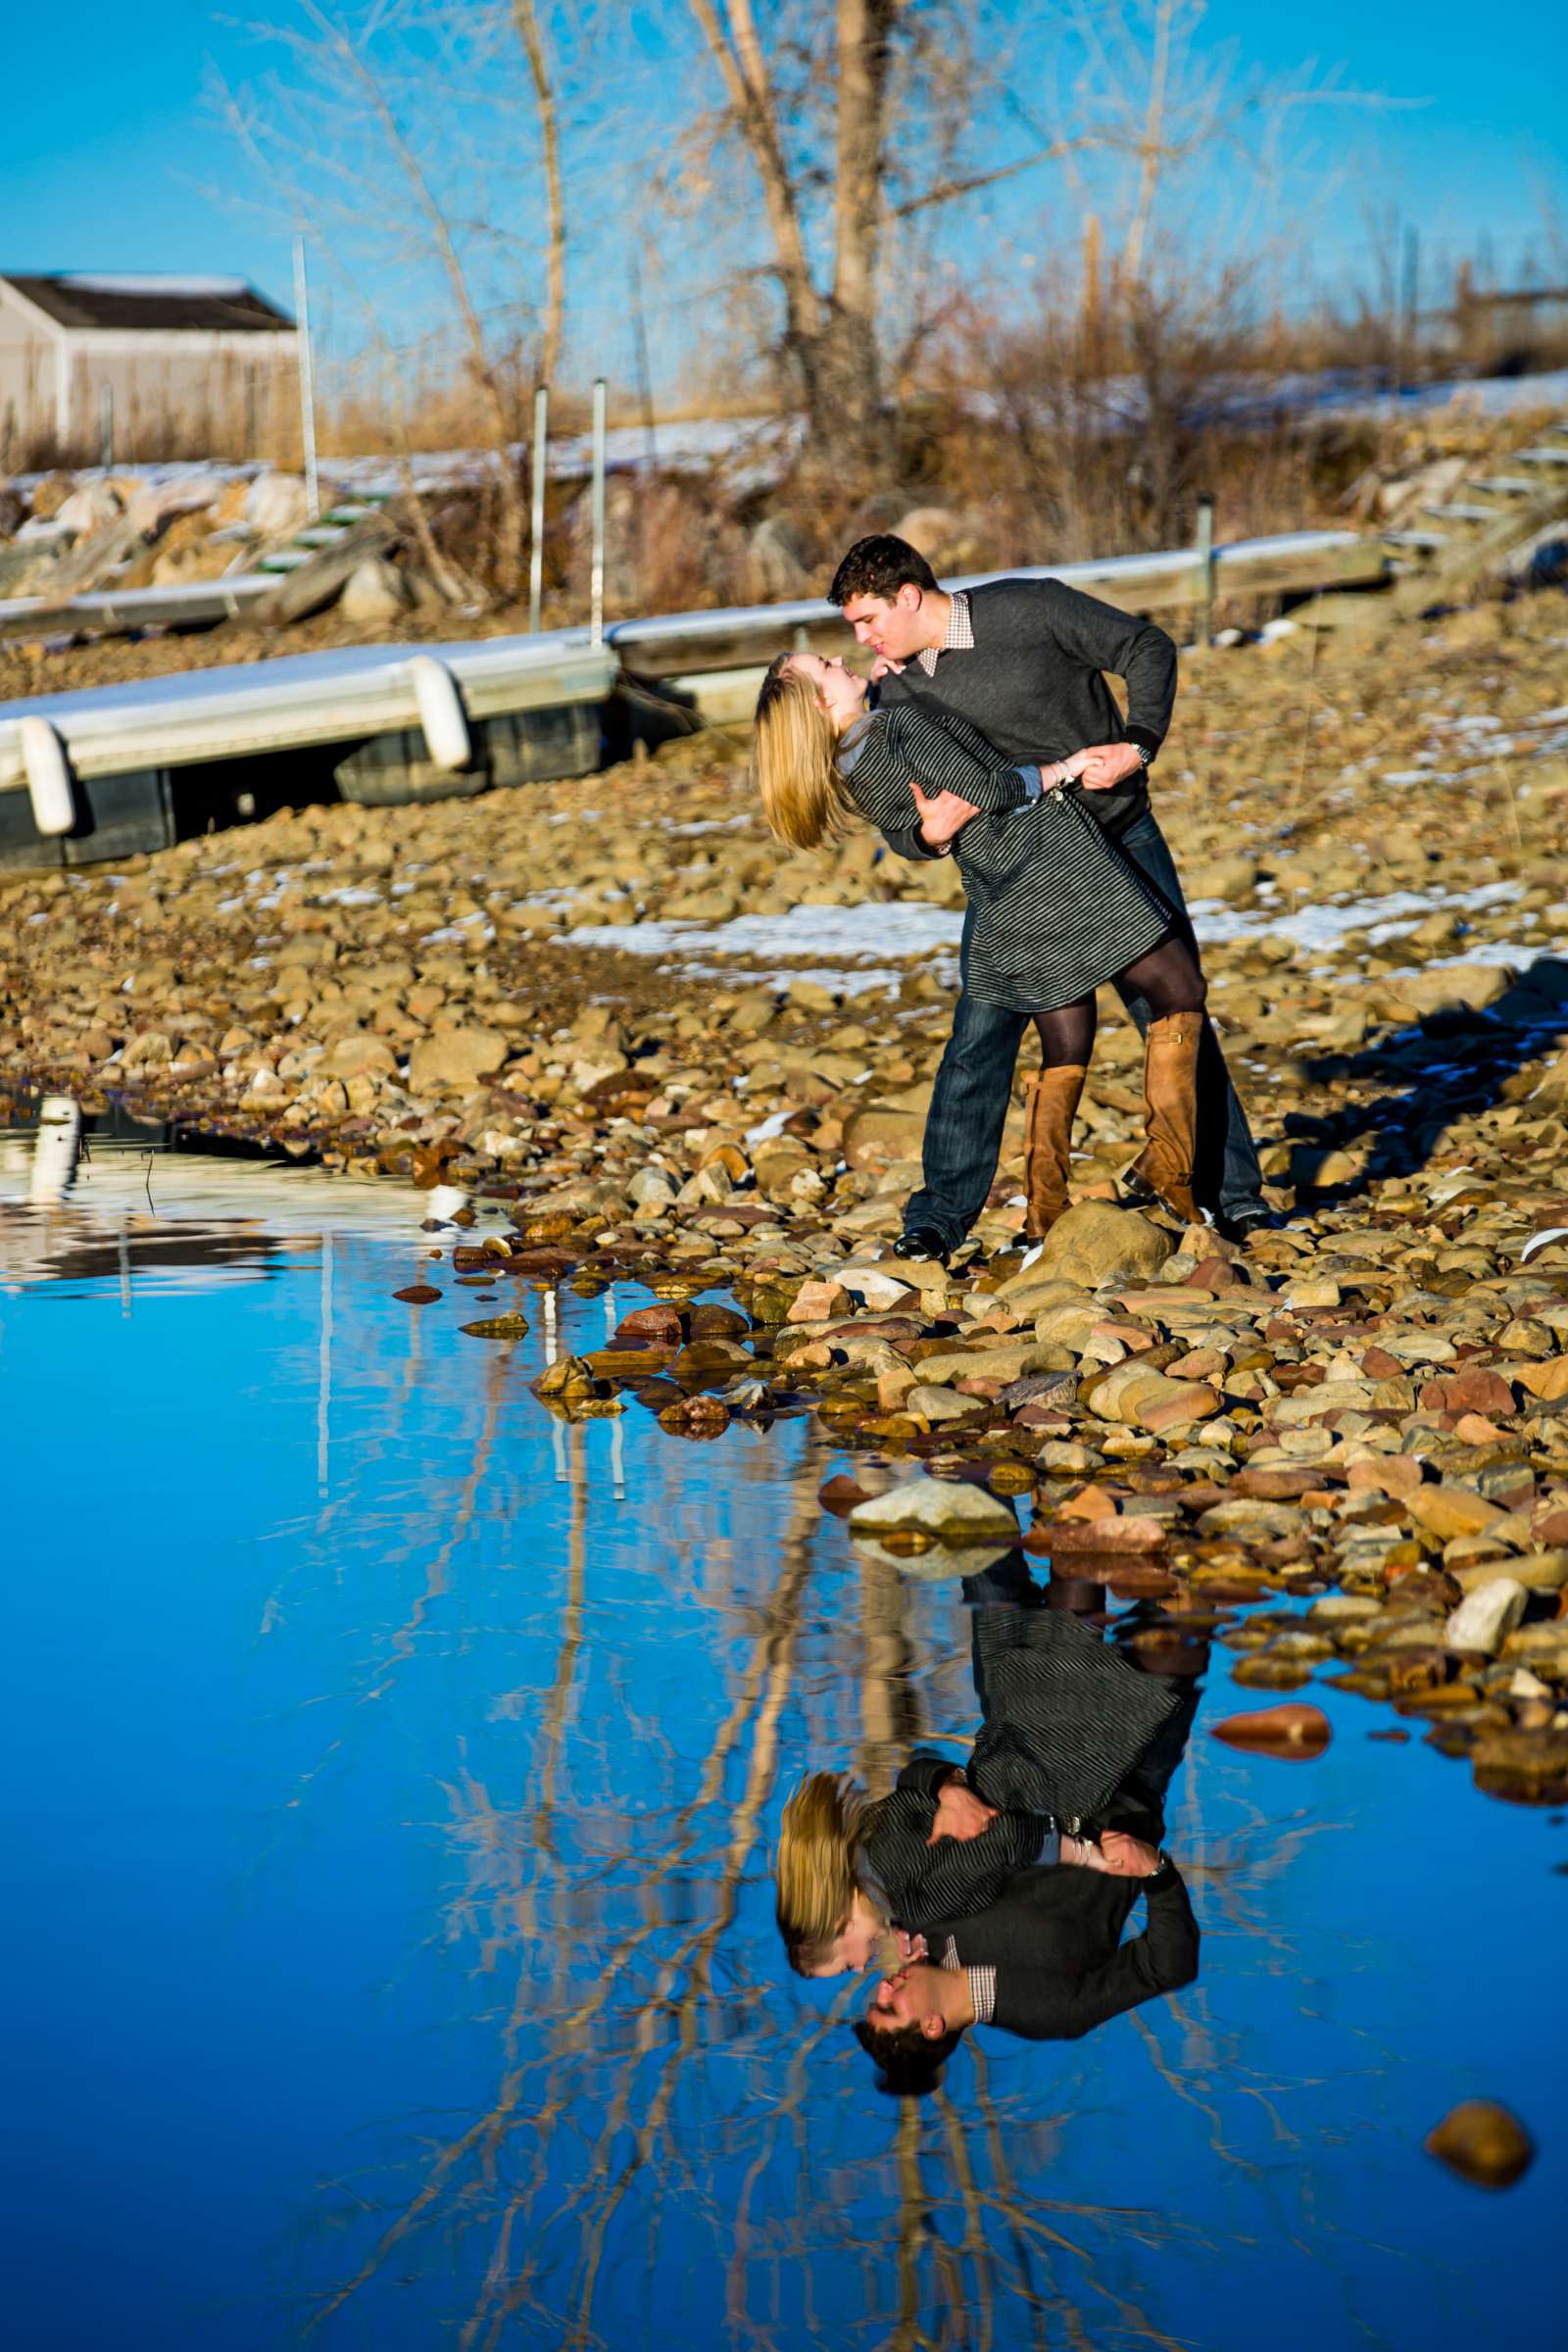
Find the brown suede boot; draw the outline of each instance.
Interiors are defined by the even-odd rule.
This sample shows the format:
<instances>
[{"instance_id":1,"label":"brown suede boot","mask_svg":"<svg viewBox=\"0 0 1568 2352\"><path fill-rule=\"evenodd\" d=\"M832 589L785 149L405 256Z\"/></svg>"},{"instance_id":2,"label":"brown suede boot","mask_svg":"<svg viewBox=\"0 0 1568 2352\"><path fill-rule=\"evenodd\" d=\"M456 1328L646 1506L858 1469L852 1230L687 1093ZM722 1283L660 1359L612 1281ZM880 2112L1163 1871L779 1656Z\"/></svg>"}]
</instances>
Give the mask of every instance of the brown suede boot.
<instances>
[{"instance_id":1,"label":"brown suede boot","mask_svg":"<svg viewBox=\"0 0 1568 2352\"><path fill-rule=\"evenodd\" d=\"M1200 1220L1192 1189L1197 1130L1197 1073L1203 1015L1187 1011L1151 1022L1146 1038L1145 1084L1146 1147L1124 1179L1133 1195L1152 1193L1186 1225Z\"/></svg>"},{"instance_id":2,"label":"brown suede boot","mask_svg":"<svg viewBox=\"0 0 1568 2352\"><path fill-rule=\"evenodd\" d=\"M1029 1097L1025 1175L1025 1239L1040 1240L1067 1206L1067 1179L1073 1125L1087 1074L1086 1065L1058 1065L1046 1068L1028 1081Z\"/></svg>"}]
</instances>

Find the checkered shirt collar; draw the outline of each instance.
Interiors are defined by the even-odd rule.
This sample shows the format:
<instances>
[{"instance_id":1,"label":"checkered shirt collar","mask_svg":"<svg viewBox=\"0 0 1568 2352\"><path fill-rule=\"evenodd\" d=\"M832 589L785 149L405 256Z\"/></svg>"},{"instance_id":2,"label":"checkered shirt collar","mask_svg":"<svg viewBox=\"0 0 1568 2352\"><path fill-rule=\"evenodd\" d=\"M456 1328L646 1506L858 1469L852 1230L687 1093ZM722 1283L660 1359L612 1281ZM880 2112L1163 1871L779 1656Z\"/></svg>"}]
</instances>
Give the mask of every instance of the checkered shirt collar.
<instances>
[{"instance_id":1,"label":"checkered shirt collar","mask_svg":"<svg viewBox=\"0 0 1568 2352\"><path fill-rule=\"evenodd\" d=\"M951 593L948 629L942 647L922 649L916 656L917 663L928 677L933 675L941 653L958 650L972 650L975 642L969 600L966 592L956 590Z\"/></svg>"}]
</instances>

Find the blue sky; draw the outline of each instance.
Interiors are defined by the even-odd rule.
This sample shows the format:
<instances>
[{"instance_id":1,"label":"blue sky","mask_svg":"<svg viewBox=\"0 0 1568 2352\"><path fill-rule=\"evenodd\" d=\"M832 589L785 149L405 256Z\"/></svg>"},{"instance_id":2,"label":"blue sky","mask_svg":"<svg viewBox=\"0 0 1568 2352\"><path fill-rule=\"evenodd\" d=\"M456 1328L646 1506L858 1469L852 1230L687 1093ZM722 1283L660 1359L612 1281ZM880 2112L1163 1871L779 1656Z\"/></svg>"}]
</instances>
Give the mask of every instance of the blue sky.
<instances>
[{"instance_id":1,"label":"blue sky","mask_svg":"<svg viewBox=\"0 0 1568 2352\"><path fill-rule=\"evenodd\" d=\"M1314 268L1334 279L1366 270L1374 220L1394 212L1419 222L1430 253L1451 257L1487 236L1505 270L1528 243L1544 257L1544 221L1554 210L1560 233L1568 228L1568 171L1561 134L1568 56L1557 0L1503 0L1486 14L1484 50L1475 10L1457 0L1389 0L1380 8L1323 0L1307 19L1236 0L1212 0L1198 42L1204 56L1234 41L1249 64L1268 75L1294 75L1308 63L1351 87L1420 104L1378 113L1323 106L1298 119L1315 147ZM209 59L228 77L242 80L270 62L246 34L201 0L164 0L129 23L108 0L79 0L74 11L29 9L12 29L12 85L39 101L10 110L1 267L241 271L286 302L290 277L287 236L244 201L260 194L202 99ZM577 280L579 360L615 370L625 361L624 271L613 214L593 235ZM1058 179L1032 173L1006 185L969 224L971 233L999 232L1016 254L1060 238L1074 199ZM1037 20L1046 37L1053 13L1019 6L1013 17L1027 43ZM613 290L597 315L586 304L589 285Z\"/></svg>"}]
</instances>

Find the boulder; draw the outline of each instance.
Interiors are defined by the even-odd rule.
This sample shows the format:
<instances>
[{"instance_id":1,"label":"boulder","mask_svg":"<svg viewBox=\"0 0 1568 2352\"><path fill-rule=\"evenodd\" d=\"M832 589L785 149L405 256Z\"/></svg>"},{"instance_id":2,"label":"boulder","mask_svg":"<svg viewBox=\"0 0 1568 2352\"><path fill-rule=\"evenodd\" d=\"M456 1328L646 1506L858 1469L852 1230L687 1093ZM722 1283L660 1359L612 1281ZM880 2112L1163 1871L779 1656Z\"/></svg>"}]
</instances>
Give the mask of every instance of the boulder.
<instances>
[{"instance_id":1,"label":"boulder","mask_svg":"<svg viewBox=\"0 0 1568 2352\"><path fill-rule=\"evenodd\" d=\"M811 593L811 580L805 544L795 524L786 516L768 515L755 525L748 544L746 565L749 592L754 601L763 603L800 599Z\"/></svg>"},{"instance_id":2,"label":"boulder","mask_svg":"<svg viewBox=\"0 0 1568 2352\"><path fill-rule=\"evenodd\" d=\"M363 561L350 575L339 598L339 611L345 620L367 625L396 619L411 608L412 599L401 572L383 557L371 556Z\"/></svg>"},{"instance_id":3,"label":"boulder","mask_svg":"<svg viewBox=\"0 0 1568 2352\"><path fill-rule=\"evenodd\" d=\"M894 526L895 534L919 550L939 574L973 570L984 559L983 534L974 519L951 509L929 505L908 510Z\"/></svg>"},{"instance_id":4,"label":"boulder","mask_svg":"<svg viewBox=\"0 0 1568 2352\"><path fill-rule=\"evenodd\" d=\"M56 471L45 475L34 485L31 496L31 517L38 522L56 519L75 489L74 477L71 473Z\"/></svg>"},{"instance_id":5,"label":"boulder","mask_svg":"<svg viewBox=\"0 0 1568 2352\"><path fill-rule=\"evenodd\" d=\"M1418 973L1399 976L1390 984L1396 996L1420 1014L1426 1017L1467 1009L1479 1012L1494 1004L1513 986L1514 974L1505 965L1454 963L1444 966L1430 966Z\"/></svg>"},{"instance_id":6,"label":"boulder","mask_svg":"<svg viewBox=\"0 0 1568 2352\"><path fill-rule=\"evenodd\" d=\"M1084 1200L1071 1205L1057 1220L1042 1242L1040 1256L1026 1272L1040 1276L1062 1275L1092 1291L1107 1281L1153 1276L1172 1253L1171 1237L1138 1211L1105 1201Z\"/></svg>"},{"instance_id":7,"label":"boulder","mask_svg":"<svg viewBox=\"0 0 1568 2352\"><path fill-rule=\"evenodd\" d=\"M212 521L223 486L213 476L194 476L188 478L138 484L129 491L125 507L127 518L150 540L162 536L178 518L206 513Z\"/></svg>"},{"instance_id":8,"label":"boulder","mask_svg":"<svg viewBox=\"0 0 1568 2352\"><path fill-rule=\"evenodd\" d=\"M510 1052L507 1039L500 1031L478 1026L466 1026L438 1031L415 1043L410 1059L409 1083L414 1092L468 1091L499 1069Z\"/></svg>"},{"instance_id":9,"label":"boulder","mask_svg":"<svg viewBox=\"0 0 1568 2352\"><path fill-rule=\"evenodd\" d=\"M309 518L309 503L306 485L302 476L283 472L269 472L258 477L244 499L244 517L263 539L286 538L305 526Z\"/></svg>"},{"instance_id":10,"label":"boulder","mask_svg":"<svg viewBox=\"0 0 1568 2352\"><path fill-rule=\"evenodd\" d=\"M120 519L123 510L119 495L109 484L95 479L83 484L72 492L59 507L54 517L61 527L72 531L78 539L88 537Z\"/></svg>"}]
</instances>

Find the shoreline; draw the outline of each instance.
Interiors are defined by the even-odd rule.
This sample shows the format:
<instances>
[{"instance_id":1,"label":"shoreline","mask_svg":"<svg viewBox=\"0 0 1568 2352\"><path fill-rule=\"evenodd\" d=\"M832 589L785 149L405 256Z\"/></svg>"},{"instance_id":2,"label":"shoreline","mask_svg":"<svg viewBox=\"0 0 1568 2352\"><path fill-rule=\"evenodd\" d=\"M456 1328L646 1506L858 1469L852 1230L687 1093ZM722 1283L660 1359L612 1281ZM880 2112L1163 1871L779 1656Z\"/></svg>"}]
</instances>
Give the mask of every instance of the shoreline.
<instances>
[{"instance_id":1,"label":"shoreline","mask_svg":"<svg viewBox=\"0 0 1568 2352\"><path fill-rule=\"evenodd\" d=\"M653 1299L586 1357L558 1359L537 1389L567 1419L645 1408L688 1441L808 1409L858 1466L827 1506L867 1507L898 1471L916 1473L863 1536L917 1571L951 1563L953 1536L997 1544L1015 1496L1036 1510L1029 1546L1088 1578L1163 1603L1167 1642L1205 1627L1245 1655L1236 1679L1268 1694L1304 1690L1318 1665L1413 1721L1495 1793L1545 1804L1568 1789L1568 1243L1562 1172L1568 1153L1568 719L1560 689L1565 601L1548 593L1350 642L1285 636L1266 649L1193 659L1153 794L1206 934L1210 998L1289 1225L1239 1250L1113 1207L1114 1175L1137 1150L1140 1055L1120 1008L1102 1026L1075 1153L1070 1219L1029 1270L1009 1249L1023 1122L1015 1106L974 1270L911 1267L885 1255L914 1182L928 1087L949 1024L953 877L878 861L870 835L787 861L761 834L734 738L699 735L596 777L414 809L309 808L102 871L9 879L0 1070L200 1131L204 1119L287 1155L480 1195L415 1313L481 1310L475 1338L506 1343L540 1284L643 1281ZM786 971L779 944L816 943Z\"/></svg>"}]
</instances>

